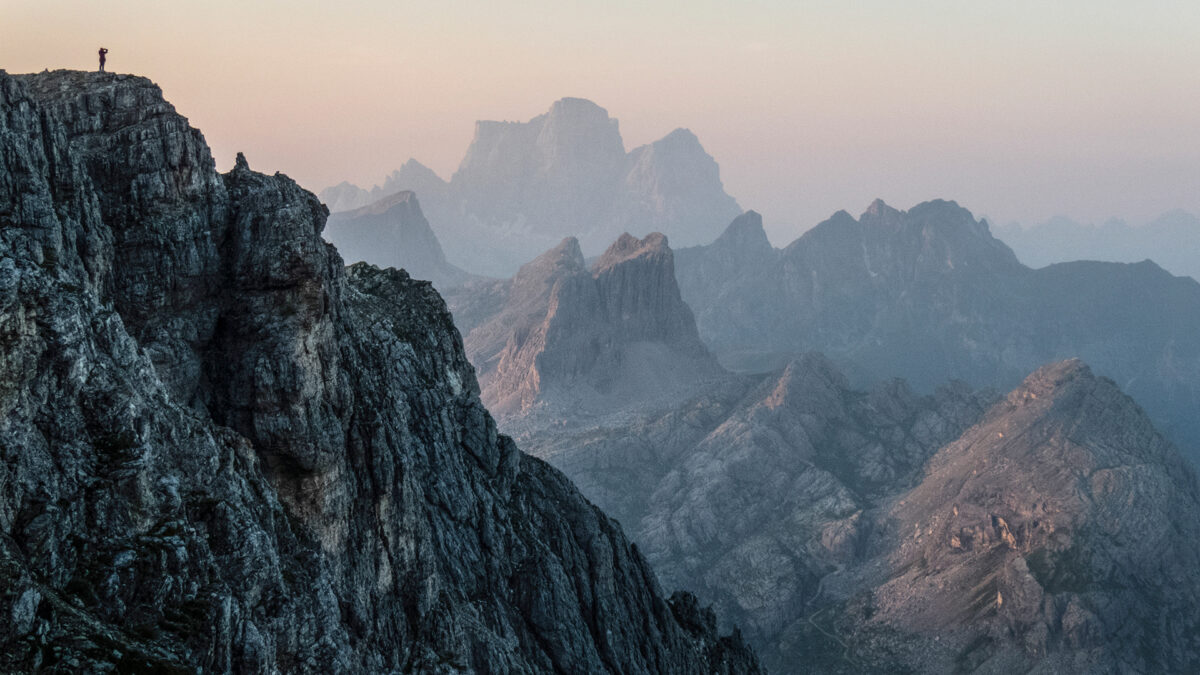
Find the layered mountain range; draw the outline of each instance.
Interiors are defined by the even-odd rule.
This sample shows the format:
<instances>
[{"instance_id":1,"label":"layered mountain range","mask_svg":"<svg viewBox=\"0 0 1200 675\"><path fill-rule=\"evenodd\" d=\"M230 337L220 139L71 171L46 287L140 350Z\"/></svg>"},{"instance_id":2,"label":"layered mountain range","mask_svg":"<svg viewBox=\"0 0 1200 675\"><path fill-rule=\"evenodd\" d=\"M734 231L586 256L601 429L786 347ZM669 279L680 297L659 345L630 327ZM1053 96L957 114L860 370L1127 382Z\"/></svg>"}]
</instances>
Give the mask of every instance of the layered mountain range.
<instances>
[{"instance_id":1,"label":"layered mountain range","mask_svg":"<svg viewBox=\"0 0 1200 675\"><path fill-rule=\"evenodd\" d=\"M423 214L415 193L402 190L360 208L332 214L328 220L323 235L326 240L334 244L347 264L362 261L383 267L392 267L403 269L415 279L431 281L436 288L442 289L460 286L471 281L472 276L447 261L440 242Z\"/></svg>"},{"instance_id":2,"label":"layered mountain range","mask_svg":"<svg viewBox=\"0 0 1200 675\"><path fill-rule=\"evenodd\" d=\"M737 637L717 637L714 617L687 594L664 598L649 566L613 521L585 500L564 476L501 436L478 398L476 381L446 307L427 282L364 264L347 269L334 248L320 239L327 209L288 178L255 173L241 155L230 173L218 174L204 140L147 79L121 75L57 71L0 80L0 462L0 670L95 672L755 672L755 658Z\"/></svg>"},{"instance_id":3,"label":"layered mountain range","mask_svg":"<svg viewBox=\"0 0 1200 675\"><path fill-rule=\"evenodd\" d=\"M415 190L446 246L448 259L473 273L507 278L523 263L569 236L576 237L582 249L594 256L624 231L661 231L683 246L711 241L741 209L723 190L717 164L688 129L678 129L659 140L626 153L616 120L598 105L584 99L566 98L553 103L549 111L526 122L480 121L461 165L447 182L413 159L370 191L344 183L322 191L319 196L334 211L361 207L399 190Z\"/></svg>"},{"instance_id":4,"label":"layered mountain range","mask_svg":"<svg viewBox=\"0 0 1200 675\"><path fill-rule=\"evenodd\" d=\"M1159 426L1195 458L1200 459L1200 366L1200 284L1190 278L1174 277L1150 261L1133 264L1090 262L1061 263L1035 270L1021 264L1008 246L991 236L987 225L953 202L929 201L903 213L877 200L857 219L841 211L781 250L769 246L757 213L743 214L711 245L676 251L677 274L683 297L695 311L701 337L725 364L742 371L776 368L809 349L826 353L860 385L898 375L926 392L949 379L961 379L977 386L1012 387L1040 364L1080 356L1103 375L1113 378L1148 410Z\"/></svg>"},{"instance_id":5,"label":"layered mountain range","mask_svg":"<svg viewBox=\"0 0 1200 675\"><path fill-rule=\"evenodd\" d=\"M1174 274L1200 280L1200 217L1186 211L1176 210L1164 214L1143 225L1135 226L1121 220L1110 220L1097 225L1082 223L1063 217L1026 227L1014 223L995 227L995 234L1010 246L1022 262L1035 268L1057 263L1078 260L1088 260L1131 263L1149 259Z\"/></svg>"},{"instance_id":6,"label":"layered mountain range","mask_svg":"<svg viewBox=\"0 0 1200 675\"><path fill-rule=\"evenodd\" d=\"M688 588L742 630L772 672L1189 672L1200 665L1200 579L1191 572L1200 560L1200 491L1193 470L1119 386L1073 358L1035 369L1007 397L954 380L930 387L931 375L921 372L922 395L898 378L857 389L832 360L809 352L764 375L721 371L698 350L676 347L667 354L693 354L691 361L666 361L671 372L704 372L706 377L657 400L638 369L612 367L622 352L619 334L645 335L656 314L689 346L696 334L667 274L665 242L653 235L641 241L624 236L589 268L571 239L526 265L514 279L452 290L449 301L484 384L484 395L522 447L564 471L589 498L624 524L665 584ZM945 329L949 345L981 341L1009 321L1023 321L1031 335L1041 319L1053 338L1088 328L1089 313L1024 318L1022 275L1030 272L976 220L950 202L929 203L904 214L878 202L859 220L840 213L809 249L774 250L767 241L757 214L745 213L711 246L679 252L703 261L677 270L680 281L720 298L718 326L738 335L769 336L784 325L850 348L880 336L913 340L896 343L898 359L931 358L904 368L925 369L943 346L918 344ZM542 356L560 350L605 365L599 373L619 397L601 399L568 395L589 388L586 367ZM592 288L631 257L643 263L622 276L619 310L587 293L563 291L579 283ZM487 391L499 381L528 381L561 383L566 393L532 389L520 406ZM781 315L800 288L814 301L794 323L782 323ZM1120 276L1090 292L1119 301ZM501 375L501 362L526 353L513 373ZM948 314L936 328L915 329L940 311ZM1102 265L1087 278L1098 284L1115 268Z\"/></svg>"},{"instance_id":7,"label":"layered mountain range","mask_svg":"<svg viewBox=\"0 0 1200 675\"><path fill-rule=\"evenodd\" d=\"M566 472L593 501L622 521L665 583L687 587L743 628L771 672L1191 672L1200 665L1200 579L1193 573L1200 561L1200 490L1193 469L1157 431L1135 402L1077 360L1040 368L1005 398L955 382L923 397L897 379L857 392L826 358L810 354L765 378L735 377L672 410L611 422L553 425L524 430L522 445Z\"/></svg>"}]
</instances>

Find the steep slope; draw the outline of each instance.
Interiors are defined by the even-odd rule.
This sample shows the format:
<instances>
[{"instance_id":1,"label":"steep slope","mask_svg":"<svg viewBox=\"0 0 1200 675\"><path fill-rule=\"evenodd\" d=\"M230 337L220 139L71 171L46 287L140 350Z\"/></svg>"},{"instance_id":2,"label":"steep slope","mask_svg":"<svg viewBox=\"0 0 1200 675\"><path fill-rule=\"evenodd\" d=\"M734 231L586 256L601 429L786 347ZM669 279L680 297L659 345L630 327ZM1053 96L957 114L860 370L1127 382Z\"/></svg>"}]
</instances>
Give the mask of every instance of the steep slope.
<instances>
[{"instance_id":1,"label":"steep slope","mask_svg":"<svg viewBox=\"0 0 1200 675\"><path fill-rule=\"evenodd\" d=\"M440 243L425 217L415 194L407 191L402 191L356 210L332 214L329 218L323 234L325 239L336 246L343 259L350 263L363 261L383 267L404 268L413 278L431 281L437 289L461 286L471 280L471 275L447 262Z\"/></svg>"},{"instance_id":2,"label":"steep slope","mask_svg":"<svg viewBox=\"0 0 1200 675\"><path fill-rule=\"evenodd\" d=\"M1140 408L1108 379L1098 378L1077 360L1042 367L992 410L983 421L930 459L922 483L894 502L887 515L889 525L875 551L887 578L873 592L870 615L850 639L881 629L903 631L905 644L897 647L903 661L923 670L959 668L1010 673L1036 668L1044 672L1194 672L1200 664L1200 579L1194 573L1200 561L1200 493L1194 473L1153 427ZM869 637L867 654L880 646Z\"/></svg>"},{"instance_id":3,"label":"steep slope","mask_svg":"<svg viewBox=\"0 0 1200 675\"><path fill-rule=\"evenodd\" d=\"M461 305L470 314L478 292L493 300L497 292L505 294L493 315L475 322L465 340L469 356L479 369L485 404L502 417L528 414L533 407L571 410L573 415L595 415L632 407L665 405L724 374L699 339L692 314L682 300L675 281L673 255L663 234L654 233L641 240L625 233L588 269L577 241L571 237L529 263L504 287L480 286L450 296L455 313Z\"/></svg>"},{"instance_id":4,"label":"steep slope","mask_svg":"<svg viewBox=\"0 0 1200 675\"><path fill-rule=\"evenodd\" d=\"M828 354L860 384L898 375L925 391L948 379L961 379L977 386L1012 387L1039 365L1061 358L1082 357L1104 375L1114 378L1148 409L1158 425L1187 452L1200 452L1200 423L1193 414L1200 402L1200 284L1190 279L1173 277L1152 264L1066 263L1034 271L1020 264L1010 249L990 235L987 224L952 202L934 201L902 213L877 201L858 220L841 211L780 251L763 247L760 239L734 236L744 223L732 225L727 236L708 246L681 251L677 263L682 296L696 312L701 336L725 365L744 371L778 367L797 354L816 349Z\"/></svg>"},{"instance_id":5,"label":"steep slope","mask_svg":"<svg viewBox=\"0 0 1200 675\"><path fill-rule=\"evenodd\" d=\"M218 175L204 141L145 78L59 71L16 77L0 74L0 317L0 533L0 668L7 671L58 670L313 672L738 672L755 670L754 657L735 638L717 638L713 618L686 595L664 600L648 566L613 522L583 499L560 473L521 453L497 430L477 398L477 385L445 306L429 285L400 272L358 265L346 272L335 250L320 240L326 209L286 176L255 174L240 155L232 172Z\"/></svg>"},{"instance_id":6,"label":"steep slope","mask_svg":"<svg viewBox=\"0 0 1200 675\"><path fill-rule=\"evenodd\" d=\"M576 237L584 251L596 253L625 231L661 231L680 243L691 245L710 240L739 210L735 201L724 192L716 163L691 132L679 128L660 140L626 153L616 120L598 105L584 99L566 98L553 103L549 111L526 122L481 121L476 124L475 135L459 167L443 191L438 177L414 169L394 173L381 190L416 190L438 230L445 233L448 258L472 272L496 276L510 276L519 265L568 236ZM342 185L323 192L334 211L357 204L343 194L354 192Z\"/></svg>"}]
</instances>

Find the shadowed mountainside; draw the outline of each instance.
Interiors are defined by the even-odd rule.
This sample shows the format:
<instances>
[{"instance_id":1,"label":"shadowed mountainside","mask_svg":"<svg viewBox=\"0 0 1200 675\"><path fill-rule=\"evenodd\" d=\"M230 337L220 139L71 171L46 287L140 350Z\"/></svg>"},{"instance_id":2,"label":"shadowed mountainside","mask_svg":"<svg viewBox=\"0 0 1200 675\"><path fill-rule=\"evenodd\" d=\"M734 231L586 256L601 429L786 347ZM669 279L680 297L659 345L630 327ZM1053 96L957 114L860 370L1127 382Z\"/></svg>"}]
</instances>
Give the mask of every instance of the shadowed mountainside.
<instances>
[{"instance_id":1,"label":"shadowed mountainside","mask_svg":"<svg viewBox=\"0 0 1200 675\"><path fill-rule=\"evenodd\" d=\"M347 270L334 248L320 240L327 209L288 178L254 173L240 155L233 171L218 175L204 140L147 79L121 75L58 71L0 79L0 412L0 667L6 671L283 672L754 672L756 660L737 637L718 638L713 615L684 594L665 600L647 563L610 519L582 498L561 473L519 451L495 426L479 401L474 375L441 297L403 272L358 265Z\"/></svg>"}]
</instances>

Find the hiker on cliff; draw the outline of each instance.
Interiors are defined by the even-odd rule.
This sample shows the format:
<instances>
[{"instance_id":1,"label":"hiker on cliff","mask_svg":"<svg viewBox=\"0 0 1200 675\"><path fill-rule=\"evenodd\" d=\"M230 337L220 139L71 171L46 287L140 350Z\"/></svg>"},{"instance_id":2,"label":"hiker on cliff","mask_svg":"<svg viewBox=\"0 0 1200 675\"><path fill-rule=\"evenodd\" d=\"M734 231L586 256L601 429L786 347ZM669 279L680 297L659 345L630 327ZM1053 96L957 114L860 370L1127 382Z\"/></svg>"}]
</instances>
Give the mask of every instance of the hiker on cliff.
<instances>
[{"instance_id":1,"label":"hiker on cliff","mask_svg":"<svg viewBox=\"0 0 1200 675\"><path fill-rule=\"evenodd\" d=\"M105 72L106 55L108 52L107 48L101 47L99 50L99 72Z\"/></svg>"}]
</instances>

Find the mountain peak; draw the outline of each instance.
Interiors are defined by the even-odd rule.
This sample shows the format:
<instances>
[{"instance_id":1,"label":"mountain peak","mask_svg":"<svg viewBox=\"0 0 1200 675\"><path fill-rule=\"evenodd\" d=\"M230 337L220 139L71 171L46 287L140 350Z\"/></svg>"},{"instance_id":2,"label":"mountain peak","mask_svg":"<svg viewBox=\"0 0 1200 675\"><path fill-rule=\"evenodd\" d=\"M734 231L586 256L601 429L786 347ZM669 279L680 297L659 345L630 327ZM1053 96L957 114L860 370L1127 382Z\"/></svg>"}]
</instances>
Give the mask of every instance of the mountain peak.
<instances>
[{"instance_id":1,"label":"mountain peak","mask_svg":"<svg viewBox=\"0 0 1200 675\"><path fill-rule=\"evenodd\" d=\"M639 257L647 257L656 255L671 254L666 236L658 232L654 232L640 240L628 233L623 233L594 264L592 268L593 273L600 273L620 263Z\"/></svg>"},{"instance_id":2,"label":"mountain peak","mask_svg":"<svg viewBox=\"0 0 1200 675\"><path fill-rule=\"evenodd\" d=\"M902 212L888 205L880 198L876 198L866 209L860 218L860 220L872 218L883 220L897 218L902 214Z\"/></svg>"}]
</instances>

